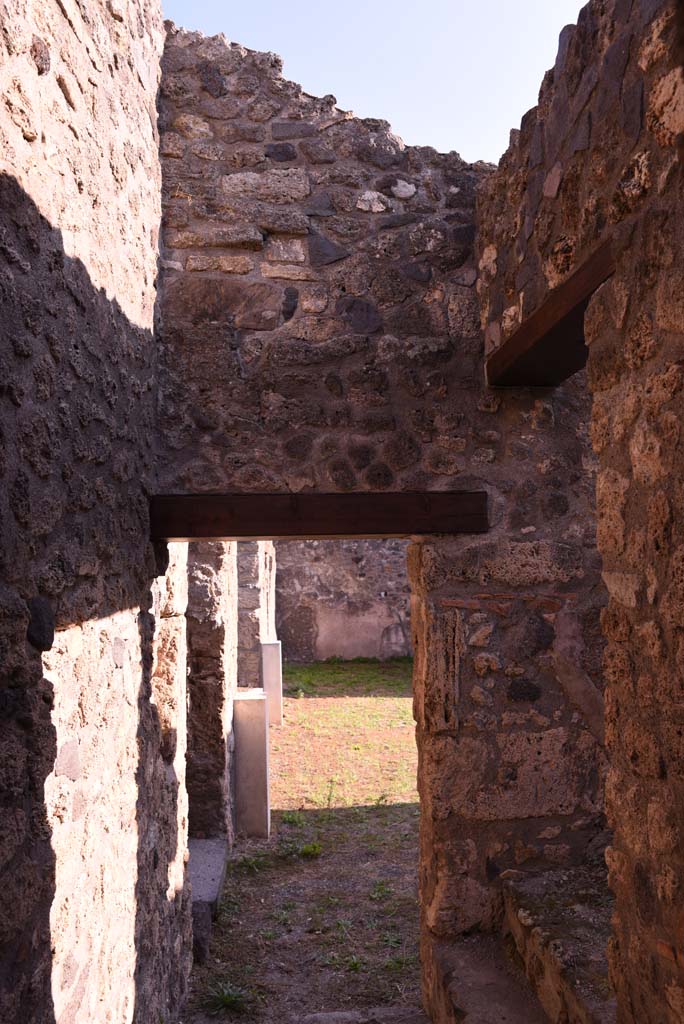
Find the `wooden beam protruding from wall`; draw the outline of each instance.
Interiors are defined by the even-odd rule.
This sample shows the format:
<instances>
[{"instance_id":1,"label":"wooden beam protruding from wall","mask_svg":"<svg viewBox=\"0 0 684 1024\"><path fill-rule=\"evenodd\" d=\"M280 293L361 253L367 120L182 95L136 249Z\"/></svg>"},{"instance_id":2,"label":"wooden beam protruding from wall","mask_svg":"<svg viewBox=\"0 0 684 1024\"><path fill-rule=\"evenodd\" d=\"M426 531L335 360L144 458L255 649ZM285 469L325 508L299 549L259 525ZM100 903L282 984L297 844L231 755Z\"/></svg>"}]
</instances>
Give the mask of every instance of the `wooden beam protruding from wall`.
<instances>
[{"instance_id":1,"label":"wooden beam protruding from wall","mask_svg":"<svg viewBox=\"0 0 684 1024\"><path fill-rule=\"evenodd\" d=\"M463 491L459 492L242 494L157 495L150 499L151 540L156 541L276 539L332 539L358 537L405 538L418 535L483 533L489 530L486 492Z\"/></svg>"},{"instance_id":2,"label":"wooden beam protruding from wall","mask_svg":"<svg viewBox=\"0 0 684 1024\"><path fill-rule=\"evenodd\" d=\"M497 387L556 386L585 366L588 354L584 339L584 315L591 296L615 271L615 262L611 243L609 239L603 243L569 278L552 291L537 310L527 318L507 340L486 359L486 373L488 385Z\"/></svg>"}]
</instances>

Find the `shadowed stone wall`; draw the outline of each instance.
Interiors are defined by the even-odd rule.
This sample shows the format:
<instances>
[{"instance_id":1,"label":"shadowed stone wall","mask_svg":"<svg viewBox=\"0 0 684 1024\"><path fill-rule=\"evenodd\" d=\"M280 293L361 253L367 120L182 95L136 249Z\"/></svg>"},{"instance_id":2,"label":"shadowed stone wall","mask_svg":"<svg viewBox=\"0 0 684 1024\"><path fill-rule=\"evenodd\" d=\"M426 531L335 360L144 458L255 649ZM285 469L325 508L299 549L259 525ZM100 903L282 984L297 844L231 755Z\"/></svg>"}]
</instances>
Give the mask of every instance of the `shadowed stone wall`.
<instances>
[{"instance_id":1,"label":"shadowed stone wall","mask_svg":"<svg viewBox=\"0 0 684 1024\"><path fill-rule=\"evenodd\" d=\"M491 534L414 545L409 558L416 656L415 701L420 759L423 956L428 1003L432 1003L432 944L473 928L495 926L500 913L497 879L507 870L537 870L581 860L585 843L603 827L601 745L567 697L556 670L556 653L570 649L588 687L599 685L598 617L603 600L593 527L593 467L588 447L589 396L583 379L548 394L493 394L484 387L474 252L476 187L490 169L430 149L404 147L383 122L355 119L335 107L333 98L315 99L281 77L279 60L224 41L170 28L163 63L161 103L164 227L162 411L166 490L278 491L485 488L490 494Z\"/></svg>"},{"instance_id":2,"label":"shadowed stone wall","mask_svg":"<svg viewBox=\"0 0 684 1024\"><path fill-rule=\"evenodd\" d=\"M232 699L237 683L237 647L238 595L236 553L236 543L198 542L189 544L188 572L189 582L189 598L187 612L188 636L188 654L189 724L187 784L190 807L190 835L197 838L209 838L224 835L233 842L233 816L231 774L234 743L232 727Z\"/></svg>"},{"instance_id":3,"label":"shadowed stone wall","mask_svg":"<svg viewBox=\"0 0 684 1024\"><path fill-rule=\"evenodd\" d=\"M603 239L612 237L618 270L594 295L584 321L589 352L588 379L593 396L592 441L598 460L598 541L609 602L601 618L605 637L606 737L611 762L606 799L615 838L606 856L617 901L610 955L620 1022L673 1023L684 1020L684 976L681 950L684 811L683 775L682 656L684 642L682 389L684 382L683 172L681 142L684 135L684 72L675 41L676 18L684 24L682 5L666 0L614 0L585 6L577 26L563 31L557 63L543 81L538 107L526 114L498 171L483 189L480 209L482 310L490 348L500 343L554 285L566 278Z\"/></svg>"},{"instance_id":4,"label":"shadowed stone wall","mask_svg":"<svg viewBox=\"0 0 684 1024\"><path fill-rule=\"evenodd\" d=\"M163 582L148 542L147 493L153 487L155 347L152 334L160 202L160 179L155 120L162 28L158 8L131 1L53 4L0 2L0 430L0 706L3 721L0 744L0 1019L8 1024L172 1020L183 994L187 972L189 913L183 860L187 815L184 797L185 731L184 606L175 583L176 561Z\"/></svg>"},{"instance_id":5,"label":"shadowed stone wall","mask_svg":"<svg viewBox=\"0 0 684 1024\"><path fill-rule=\"evenodd\" d=\"M283 656L286 661L309 662L334 657L350 658L359 657L383 658L411 655L410 606L406 562L407 542L399 540L277 542L276 616L279 636L283 644Z\"/></svg>"}]
</instances>

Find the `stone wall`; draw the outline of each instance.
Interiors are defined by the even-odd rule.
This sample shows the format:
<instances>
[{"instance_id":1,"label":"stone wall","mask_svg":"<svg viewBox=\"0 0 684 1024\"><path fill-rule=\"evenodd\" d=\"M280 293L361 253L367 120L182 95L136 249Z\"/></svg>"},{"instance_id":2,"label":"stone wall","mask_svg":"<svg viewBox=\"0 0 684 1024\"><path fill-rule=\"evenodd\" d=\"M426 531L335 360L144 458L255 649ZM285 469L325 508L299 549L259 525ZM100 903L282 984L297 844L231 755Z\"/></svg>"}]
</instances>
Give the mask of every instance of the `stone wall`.
<instances>
[{"instance_id":1,"label":"stone wall","mask_svg":"<svg viewBox=\"0 0 684 1024\"><path fill-rule=\"evenodd\" d=\"M416 657L415 702L420 760L423 959L428 1006L433 998L432 944L466 930L496 925L501 909L497 879L508 870L533 871L581 860L585 844L602 828L603 759L600 728L583 717L566 693L562 664L576 665L583 692L595 698L600 681L599 612L604 601L594 537L594 468L588 444L589 395L579 378L552 393L491 393L484 385L474 251L476 189L490 169L424 148L405 147L382 122L356 119L336 108L332 97L316 100L282 78L277 57L170 27L164 58L161 106L164 223L162 428L166 454L165 490L286 491L484 489L490 494L490 535L428 541L411 549L409 561Z\"/></svg>"},{"instance_id":2,"label":"stone wall","mask_svg":"<svg viewBox=\"0 0 684 1024\"><path fill-rule=\"evenodd\" d=\"M358 657L384 658L411 655L410 599L406 562L406 542L399 540L360 540L356 541L331 541L277 542L276 614L278 635L282 642L284 660L292 662L310 662L333 657L351 658Z\"/></svg>"},{"instance_id":3,"label":"stone wall","mask_svg":"<svg viewBox=\"0 0 684 1024\"><path fill-rule=\"evenodd\" d=\"M487 536L427 539L409 549L421 809L420 885L426 1003L435 1006L433 945L465 931L496 926L501 912L498 882L506 874L574 864L603 825L602 721L599 618L606 638L608 797L616 836L608 855L618 910L611 962L623 1021L672 1024L684 1015L680 899L682 810L680 694L684 552L681 437L682 335L682 76L674 54L674 1L593 0L561 38L560 57L498 170L402 143L382 121L359 120L281 78L279 58L170 27L163 62L160 109L164 218L159 350L153 337L160 185L154 110L162 33L157 10L130 0L44 6L0 2L0 333L1 681L0 869L2 882L0 1018L24 1024L109 1020L174 1020L187 980L190 918L185 873L185 551L172 546L168 567L146 541L148 491L302 491L486 489L492 529ZM550 392L493 392L485 387L477 283L487 347L495 347L609 232L619 266L588 311L589 372ZM197 743L204 723L190 719L190 750L194 830L230 834L225 778L229 759L232 551L224 545L196 545L191 563L190 684L211 697L211 794L203 784ZM592 438L598 461L598 539L610 601L607 607L594 534L594 460L589 449L590 387L594 395ZM477 259L475 195L482 184Z\"/></svg>"},{"instance_id":4,"label":"stone wall","mask_svg":"<svg viewBox=\"0 0 684 1024\"><path fill-rule=\"evenodd\" d=\"M238 685L245 687L260 687L263 681L261 644L276 640L276 558L275 547L272 541L244 541L237 544L238 608L238 638L237 667Z\"/></svg>"},{"instance_id":5,"label":"stone wall","mask_svg":"<svg viewBox=\"0 0 684 1024\"><path fill-rule=\"evenodd\" d=\"M470 465L484 466L492 444L481 436L468 452L458 426L466 419L467 390L477 386L478 342L474 268L463 266L472 248L474 190L483 168L466 165L457 155L405 147L381 121L361 121L336 109L333 98L315 99L281 77L278 57L171 28L165 52L160 106L164 194L163 355L162 417L168 467L163 484L167 491L258 491L427 489L457 486Z\"/></svg>"},{"instance_id":6,"label":"stone wall","mask_svg":"<svg viewBox=\"0 0 684 1024\"><path fill-rule=\"evenodd\" d=\"M190 834L199 839L226 835L229 844L233 839L232 773L233 736L232 727L232 698L237 685L237 649L238 597L236 551L236 543L198 542L189 544L188 659L189 719L187 784L190 808Z\"/></svg>"},{"instance_id":7,"label":"stone wall","mask_svg":"<svg viewBox=\"0 0 684 1024\"><path fill-rule=\"evenodd\" d=\"M147 494L153 483L155 345L152 336L160 204L155 112L162 30L158 7L133 1L44 4L9 0L0 4L0 399L0 602L0 704L3 720L0 756L0 1020L13 1023L171 1020L185 986L188 909L184 886L184 685L182 606L164 598L148 537Z\"/></svg>"},{"instance_id":8,"label":"stone wall","mask_svg":"<svg viewBox=\"0 0 684 1024\"><path fill-rule=\"evenodd\" d=\"M585 337L589 347L588 382L593 394L592 439L598 458L598 541L610 600L601 620L605 636L606 736L611 765L607 786L608 810L616 836L606 855L617 903L610 957L620 1022L673 1023L684 1017L684 979L681 950L681 894L683 829L681 675L684 594L681 568L684 560L681 417L684 355L682 153L676 149L684 134L684 77L675 46L675 18L684 19L680 4L663 0L596 0L583 9L577 27L563 30L557 65L544 79L538 107L526 115L496 175L489 179L481 201L481 257L483 318L491 347L507 336L522 311L523 317L604 239L613 238L617 273L594 294L585 318Z\"/></svg>"},{"instance_id":9,"label":"stone wall","mask_svg":"<svg viewBox=\"0 0 684 1024\"><path fill-rule=\"evenodd\" d=\"M135 943L124 946L118 933L124 914L132 909L127 892L124 900L105 883L97 886L101 904L97 902L76 922L80 939L100 935L101 957L92 964L106 979L112 1000L104 999L113 1021L130 1019L122 1009L114 1010L116 997L121 1000L126 990L119 970L111 968L110 950L113 939L121 944L122 966L135 955L135 1001L132 1017L134 1024L147 1024L151 1015L173 1024L185 998L192 957L191 895L187 867L189 813L185 771L188 750L186 609L188 604L188 544L169 544L169 569L152 584L152 608L139 616L141 638L151 646L153 660L149 666L143 649L138 671L143 670L138 720L124 709L121 726L136 727L138 754L134 791L129 771L118 761L110 777L112 797L121 789L136 795L137 868L134 902L136 924ZM129 859L119 857L110 837L112 826L110 814L102 810L102 825L89 836L99 870L107 881L118 878L130 884L131 866ZM96 989L89 978L85 994L89 997L90 1009L83 996L73 1020L90 1024L102 1012ZM111 761L111 733L121 740L116 717L101 716L107 732L94 738L98 753L98 769L104 757ZM122 830L130 830L132 820L123 801L120 816L113 821ZM98 670L107 670L107 637L100 638ZM73 963L73 934L65 951L67 978ZM73 857L73 831L69 831L64 863ZM102 778L98 776L96 793L100 810ZM107 921L109 935L101 935L101 920ZM114 691L107 702L121 701L121 695ZM53 904L53 918L59 919L60 913ZM66 888L69 904L74 887ZM104 872L97 859L105 860Z\"/></svg>"},{"instance_id":10,"label":"stone wall","mask_svg":"<svg viewBox=\"0 0 684 1024\"><path fill-rule=\"evenodd\" d=\"M537 396L521 391L482 395L473 433L481 417L500 438L486 478L491 500L491 531L485 537L427 541L408 548L414 647L414 700L419 756L418 780L421 805L420 874L424 992L427 1005L439 1013L439 985L433 954L437 943L473 929L498 927L501 910L498 882L508 872L534 872L581 862L587 845L603 828L603 780L605 767L600 738L568 692L561 665L570 657L584 694L595 697L600 684L600 612L606 598L599 578L595 542L592 467L587 448L589 404L584 381L576 380L550 394Z\"/></svg>"}]
</instances>

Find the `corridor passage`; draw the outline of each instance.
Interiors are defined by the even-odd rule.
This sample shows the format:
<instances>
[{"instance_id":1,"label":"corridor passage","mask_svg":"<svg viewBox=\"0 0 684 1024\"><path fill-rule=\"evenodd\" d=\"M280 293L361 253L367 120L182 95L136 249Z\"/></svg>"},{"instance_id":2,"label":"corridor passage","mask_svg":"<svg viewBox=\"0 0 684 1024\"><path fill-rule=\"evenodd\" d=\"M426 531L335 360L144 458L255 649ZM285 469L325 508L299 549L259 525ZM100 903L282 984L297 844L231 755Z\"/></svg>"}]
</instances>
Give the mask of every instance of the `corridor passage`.
<instances>
[{"instance_id":1,"label":"corridor passage","mask_svg":"<svg viewBox=\"0 0 684 1024\"><path fill-rule=\"evenodd\" d=\"M415 1024L426 1020L419 1011L417 866L418 844L417 760L412 716L411 659L399 658L388 661L336 661L285 668L285 726L271 730L273 832L270 841L239 840L234 850L208 962L193 973L191 1004L183 1017L184 1024L199 1024L220 1019L291 1024L307 1021L380 1021L395 1024ZM318 1017L324 1011L343 1015Z\"/></svg>"}]
</instances>

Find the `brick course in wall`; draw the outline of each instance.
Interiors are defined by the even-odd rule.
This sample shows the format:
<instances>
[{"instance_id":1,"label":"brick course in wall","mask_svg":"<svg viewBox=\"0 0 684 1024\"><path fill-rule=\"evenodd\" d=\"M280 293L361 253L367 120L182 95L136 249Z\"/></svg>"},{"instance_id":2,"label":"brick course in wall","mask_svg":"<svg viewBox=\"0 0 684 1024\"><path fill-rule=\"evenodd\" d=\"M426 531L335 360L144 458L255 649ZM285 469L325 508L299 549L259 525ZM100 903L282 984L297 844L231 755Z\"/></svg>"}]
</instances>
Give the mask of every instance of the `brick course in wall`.
<instances>
[{"instance_id":1,"label":"brick course in wall","mask_svg":"<svg viewBox=\"0 0 684 1024\"><path fill-rule=\"evenodd\" d=\"M263 683L261 644L276 640L276 556L273 541L240 541L237 546L238 608L238 632L237 671L238 685L242 687L260 687Z\"/></svg>"},{"instance_id":2,"label":"brick course in wall","mask_svg":"<svg viewBox=\"0 0 684 1024\"><path fill-rule=\"evenodd\" d=\"M232 699L237 683L238 623L238 587L236 543L196 542L188 545L189 600L187 601L189 721L187 785L189 799L189 819L190 835L196 838L226 837L228 844L233 843L234 819L231 781L234 744L232 725Z\"/></svg>"}]
</instances>

